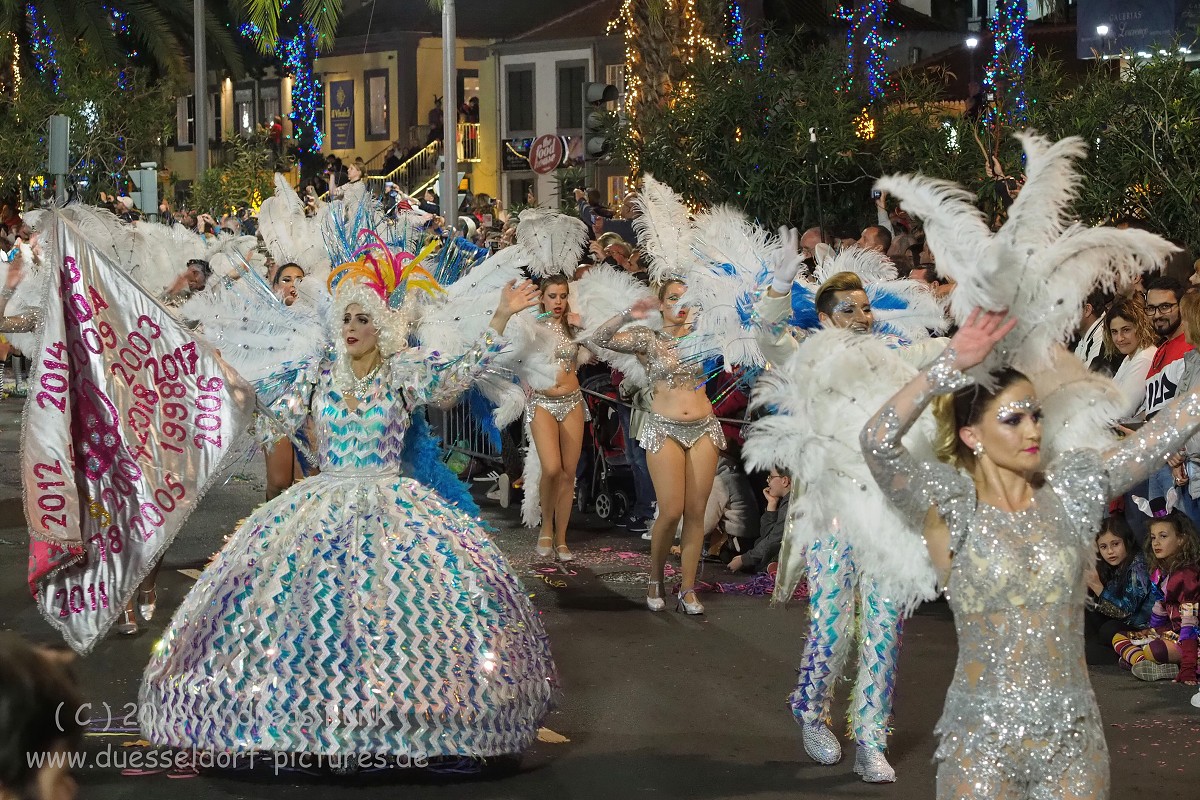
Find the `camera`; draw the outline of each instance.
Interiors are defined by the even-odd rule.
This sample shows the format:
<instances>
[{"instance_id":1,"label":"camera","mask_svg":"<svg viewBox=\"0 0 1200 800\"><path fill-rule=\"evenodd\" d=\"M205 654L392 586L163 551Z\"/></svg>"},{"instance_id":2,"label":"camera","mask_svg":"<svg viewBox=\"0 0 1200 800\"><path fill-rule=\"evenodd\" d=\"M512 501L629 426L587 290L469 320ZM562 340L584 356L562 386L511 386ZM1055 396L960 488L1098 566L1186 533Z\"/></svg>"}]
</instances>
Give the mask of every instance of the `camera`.
<instances>
[{"instance_id":1,"label":"camera","mask_svg":"<svg viewBox=\"0 0 1200 800\"><path fill-rule=\"evenodd\" d=\"M878 190L873 190L871 195L873 200L879 200L882 196L882 192Z\"/></svg>"}]
</instances>

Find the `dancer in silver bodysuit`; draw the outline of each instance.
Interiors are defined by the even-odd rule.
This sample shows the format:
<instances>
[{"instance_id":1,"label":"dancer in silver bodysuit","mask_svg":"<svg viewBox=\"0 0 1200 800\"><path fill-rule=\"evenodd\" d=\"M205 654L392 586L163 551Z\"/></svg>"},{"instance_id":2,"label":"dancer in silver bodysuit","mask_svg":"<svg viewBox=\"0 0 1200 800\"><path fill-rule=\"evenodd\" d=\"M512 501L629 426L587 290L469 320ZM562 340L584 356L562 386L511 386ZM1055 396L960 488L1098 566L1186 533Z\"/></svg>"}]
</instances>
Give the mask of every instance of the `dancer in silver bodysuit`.
<instances>
[{"instance_id":1,"label":"dancer in silver bodysuit","mask_svg":"<svg viewBox=\"0 0 1200 800\"><path fill-rule=\"evenodd\" d=\"M948 580L948 597L954 612L959 651L955 674L937 730L941 738L937 754L937 800L1084 800L1106 800L1109 786L1108 753L1084 658L1083 641L1084 571L1107 500L1135 483L1200 427L1200 395L1185 396L1140 431L1104 453L1085 448L1062 453L1043 473L1039 456L1042 434L1040 403L1029 380L1013 369L996 375L996 392L972 386L961 371L979 365L1012 324L1002 325L1002 314L974 315L962 328L944 354L896 395L868 424L860 437L869 467L889 499L915 522L923 521L932 505L940 520L925 524L931 558ZM937 395L952 395L940 409L939 423L967 476L945 463L919 460L906 450L900 439Z\"/></svg>"}]
</instances>

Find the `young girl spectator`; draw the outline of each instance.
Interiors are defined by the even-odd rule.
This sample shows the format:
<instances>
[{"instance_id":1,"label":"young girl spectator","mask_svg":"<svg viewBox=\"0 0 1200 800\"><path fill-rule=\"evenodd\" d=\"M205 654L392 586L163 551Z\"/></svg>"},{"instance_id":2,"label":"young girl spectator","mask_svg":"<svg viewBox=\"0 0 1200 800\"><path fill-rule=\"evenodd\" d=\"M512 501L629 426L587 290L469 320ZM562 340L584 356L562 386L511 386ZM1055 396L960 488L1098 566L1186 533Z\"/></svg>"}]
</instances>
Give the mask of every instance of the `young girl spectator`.
<instances>
[{"instance_id":1,"label":"young girl spectator","mask_svg":"<svg viewBox=\"0 0 1200 800\"><path fill-rule=\"evenodd\" d=\"M1149 565L1156 599L1148 628L1117 633L1113 639L1113 646L1122 663L1140 679L1149 681L1170 678L1192 685L1197 684L1197 613L1200 608L1200 539L1194 526L1187 516L1173 508L1174 491L1156 503L1149 527Z\"/></svg>"},{"instance_id":2,"label":"young girl spectator","mask_svg":"<svg viewBox=\"0 0 1200 800\"><path fill-rule=\"evenodd\" d=\"M1145 556L1140 550L1126 520L1118 515L1106 519L1096 539L1098 556L1095 569L1087 574L1089 592L1085 614L1085 634L1089 663L1111 663L1113 637L1122 631L1143 628L1148 624L1155 599Z\"/></svg>"}]
</instances>

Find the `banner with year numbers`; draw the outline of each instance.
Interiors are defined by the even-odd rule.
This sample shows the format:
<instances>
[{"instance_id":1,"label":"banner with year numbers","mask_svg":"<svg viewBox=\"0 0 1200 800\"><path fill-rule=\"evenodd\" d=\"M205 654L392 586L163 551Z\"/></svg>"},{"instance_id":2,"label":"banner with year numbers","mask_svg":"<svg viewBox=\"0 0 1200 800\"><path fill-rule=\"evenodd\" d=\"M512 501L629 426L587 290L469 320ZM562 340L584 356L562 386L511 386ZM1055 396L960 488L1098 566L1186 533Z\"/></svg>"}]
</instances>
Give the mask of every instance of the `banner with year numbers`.
<instances>
[{"instance_id":1,"label":"banner with year numbers","mask_svg":"<svg viewBox=\"0 0 1200 800\"><path fill-rule=\"evenodd\" d=\"M21 452L26 514L30 530L29 583L42 612L75 650L85 655L103 637L196 506L232 443L251 421L255 401L252 389L135 283L106 254L89 242L68 216L77 210L49 212L42 240L48 244L51 273L38 352L29 354L34 365L25 412Z\"/></svg>"}]
</instances>

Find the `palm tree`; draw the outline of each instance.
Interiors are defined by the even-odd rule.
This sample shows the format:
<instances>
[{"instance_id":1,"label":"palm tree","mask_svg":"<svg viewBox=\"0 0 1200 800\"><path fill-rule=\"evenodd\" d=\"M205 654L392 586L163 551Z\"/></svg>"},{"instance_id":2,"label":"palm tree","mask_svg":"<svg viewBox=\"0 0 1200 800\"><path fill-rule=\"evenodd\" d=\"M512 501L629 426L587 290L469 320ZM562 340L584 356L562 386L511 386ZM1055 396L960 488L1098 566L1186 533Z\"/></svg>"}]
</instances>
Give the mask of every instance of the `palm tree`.
<instances>
[{"instance_id":1,"label":"palm tree","mask_svg":"<svg viewBox=\"0 0 1200 800\"><path fill-rule=\"evenodd\" d=\"M141 51L134 60L146 59L162 72L177 77L189 72L185 54L191 47L194 10L192 0L0 0L0 33L14 37L26 54L36 32L32 23L34 13L52 36L57 47L72 46L81 47L111 63L124 63L130 59L125 44ZM205 30L207 39L214 47L219 64L238 74L244 69L241 52L230 29L220 17L229 15L224 0L218 0L207 9Z\"/></svg>"}]
</instances>

